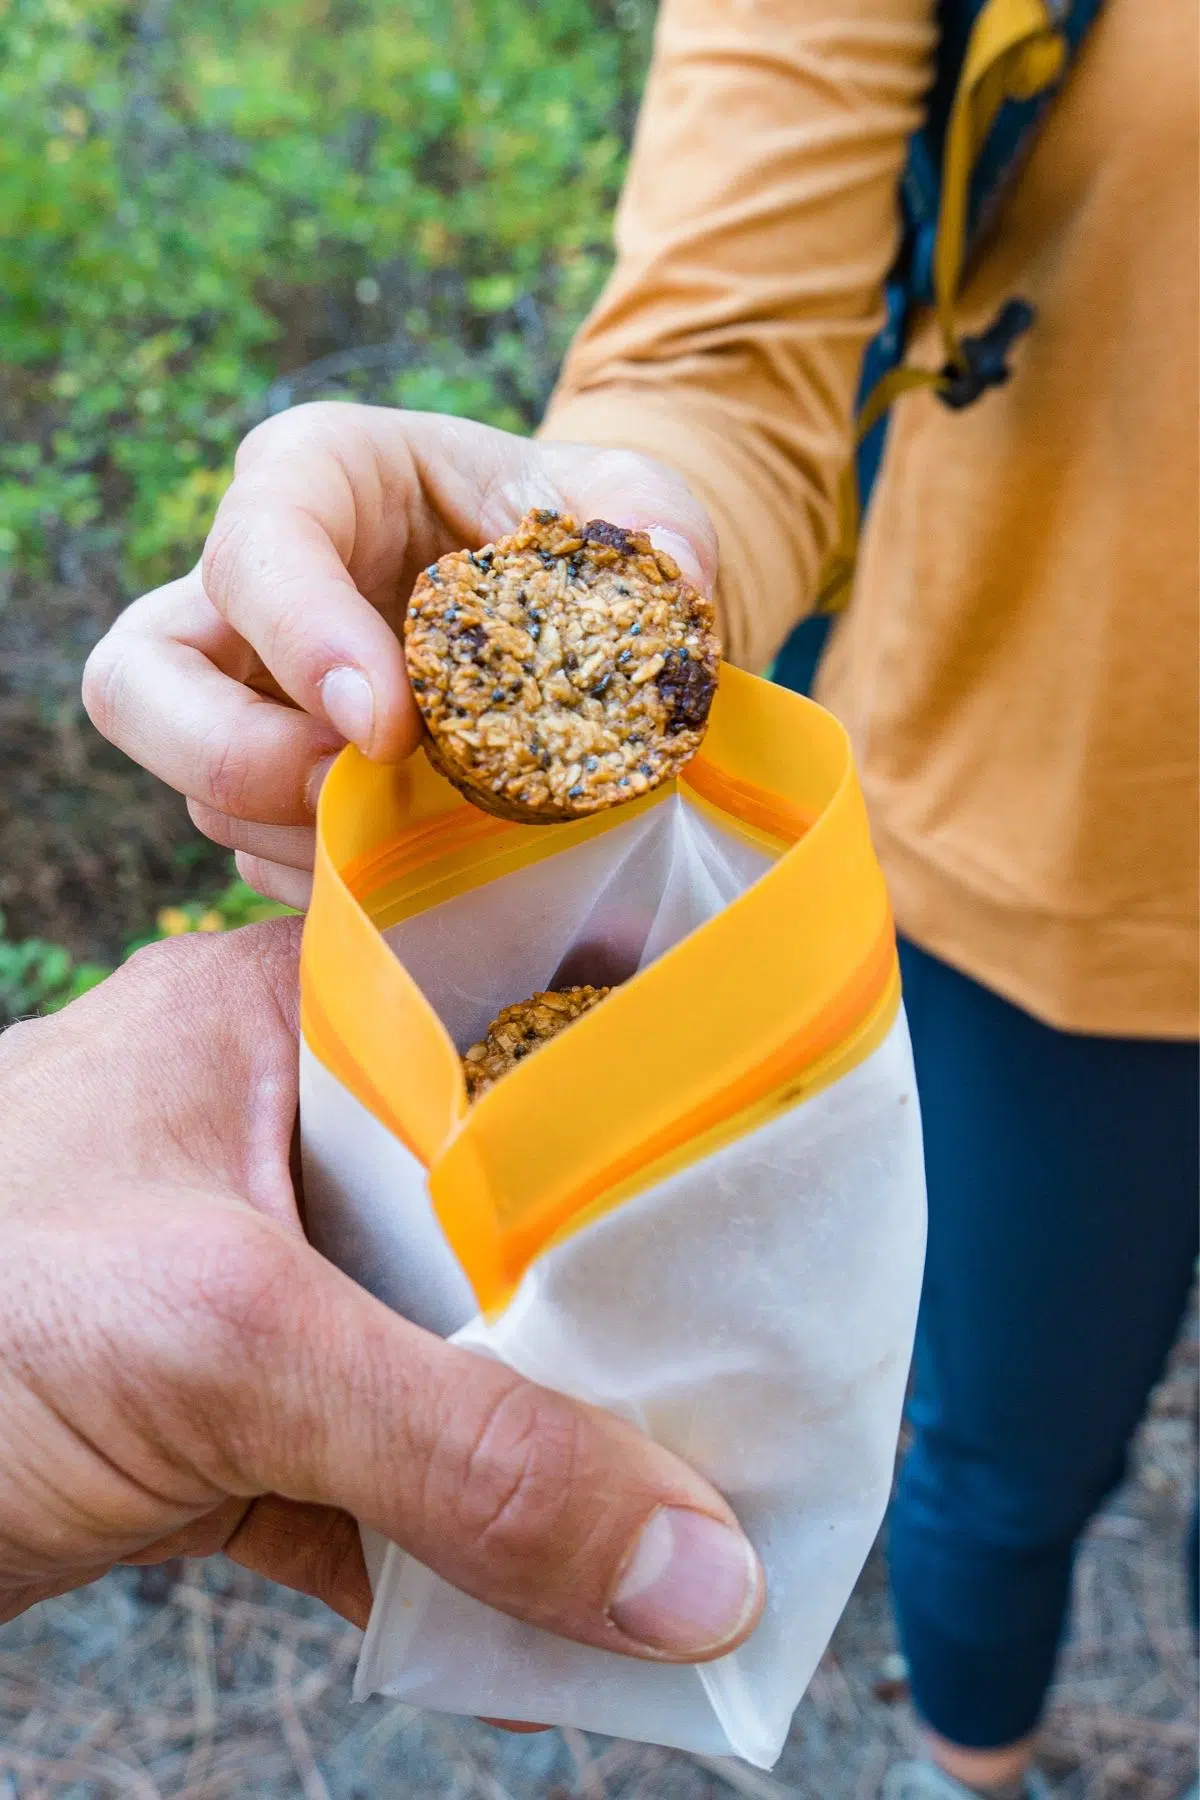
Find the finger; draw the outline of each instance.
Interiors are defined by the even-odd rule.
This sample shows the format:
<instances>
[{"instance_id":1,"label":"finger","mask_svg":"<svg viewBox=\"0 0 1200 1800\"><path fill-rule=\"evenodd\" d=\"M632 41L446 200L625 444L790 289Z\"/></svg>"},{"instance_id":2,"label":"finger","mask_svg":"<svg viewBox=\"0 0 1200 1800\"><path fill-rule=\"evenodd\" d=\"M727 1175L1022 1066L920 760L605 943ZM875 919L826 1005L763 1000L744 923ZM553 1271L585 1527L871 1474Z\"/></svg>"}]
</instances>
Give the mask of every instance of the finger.
<instances>
[{"instance_id":1,"label":"finger","mask_svg":"<svg viewBox=\"0 0 1200 1800\"><path fill-rule=\"evenodd\" d=\"M396 760L410 753L420 739L420 719L408 685L394 624L419 565L449 549L480 544L510 531L531 506L544 505L649 530L693 581L710 592L715 578L716 538L704 509L675 472L633 452L531 442L472 422L382 408L320 405L295 409L252 432L239 455L239 473L218 512L203 560L205 592L220 615L255 651L286 692L376 759Z\"/></svg>"},{"instance_id":2,"label":"finger","mask_svg":"<svg viewBox=\"0 0 1200 1800\"><path fill-rule=\"evenodd\" d=\"M286 692L306 711L324 717L342 736L376 758L396 761L410 753L420 739L420 720L407 683L399 639L371 601L399 585L405 567L410 511L420 500L420 485L403 451L384 476L370 433L359 423L362 408L306 407L258 429L243 448L239 473L220 506L202 558L204 589L219 614L255 651ZM402 491L393 503L389 491L397 485Z\"/></svg>"},{"instance_id":3,"label":"finger","mask_svg":"<svg viewBox=\"0 0 1200 1800\"><path fill-rule=\"evenodd\" d=\"M232 1561L295 1591L316 1598L359 1627L365 1627L373 1601L356 1521L346 1513L331 1507L295 1502L273 1494L258 1499L246 1510L223 1548Z\"/></svg>"},{"instance_id":4,"label":"finger","mask_svg":"<svg viewBox=\"0 0 1200 1800\"><path fill-rule=\"evenodd\" d=\"M313 883L311 872L297 869L244 852L238 852L235 857L235 866L243 881L261 895L298 911L305 911L310 903Z\"/></svg>"},{"instance_id":5,"label":"finger","mask_svg":"<svg viewBox=\"0 0 1200 1800\"><path fill-rule=\"evenodd\" d=\"M220 1552L254 1503L243 1498L234 1498L223 1502L178 1529L159 1538L145 1548L123 1556L122 1563L126 1566L152 1566L170 1560L186 1557L202 1558Z\"/></svg>"},{"instance_id":6,"label":"finger","mask_svg":"<svg viewBox=\"0 0 1200 1800\"><path fill-rule=\"evenodd\" d=\"M454 543L473 546L510 532L531 508L546 506L573 514L578 519L602 518L614 524L647 531L655 543L674 557L686 578L710 596L716 584L717 534L705 508L677 471L637 451L541 439L530 441L467 421L365 408L383 461L396 457L400 436L414 461L423 492L452 533Z\"/></svg>"},{"instance_id":7,"label":"finger","mask_svg":"<svg viewBox=\"0 0 1200 1800\"><path fill-rule=\"evenodd\" d=\"M315 827L285 826L239 820L194 800L188 800L188 811L196 827L213 842L231 850L244 851L257 859L308 872L312 870L315 847ZM321 770L314 774L314 785L319 787Z\"/></svg>"},{"instance_id":8,"label":"finger","mask_svg":"<svg viewBox=\"0 0 1200 1800\"><path fill-rule=\"evenodd\" d=\"M381 1531L456 1586L517 1617L601 1648L659 1659L695 1662L723 1653L749 1634L762 1607L762 1571L727 1505L710 1485L674 1457L621 1421L522 1380L502 1366L442 1343L395 1316L315 1254L247 1215L238 1254L221 1257L220 1334L214 1345L226 1378L195 1396L189 1417L206 1417L215 1464L203 1472L228 1492L274 1490L294 1499L337 1506Z\"/></svg>"},{"instance_id":9,"label":"finger","mask_svg":"<svg viewBox=\"0 0 1200 1800\"><path fill-rule=\"evenodd\" d=\"M90 717L105 737L165 782L215 812L264 824L312 824L312 800L331 754L341 747L341 737L325 722L261 696L218 669L202 648L143 628L141 619L130 616L101 642L88 662L83 697Z\"/></svg>"},{"instance_id":10,"label":"finger","mask_svg":"<svg viewBox=\"0 0 1200 1800\"><path fill-rule=\"evenodd\" d=\"M76 1159L110 1181L143 1181L147 1167L159 1178L198 1185L227 1182L249 1203L286 1223L297 1219L290 1160L297 1099L298 968L302 921L294 918L263 921L226 932L186 933L141 948L104 982L40 1024L51 1032L40 1053L73 1093L81 1138L65 1120L54 1137L57 1145L74 1143Z\"/></svg>"},{"instance_id":11,"label":"finger","mask_svg":"<svg viewBox=\"0 0 1200 1800\"><path fill-rule=\"evenodd\" d=\"M646 531L654 544L674 558L685 578L711 598L716 582L718 550L716 531L704 507L674 470L640 453L586 446L545 443L542 447L548 457L569 510L579 517L601 517L616 525Z\"/></svg>"}]
</instances>

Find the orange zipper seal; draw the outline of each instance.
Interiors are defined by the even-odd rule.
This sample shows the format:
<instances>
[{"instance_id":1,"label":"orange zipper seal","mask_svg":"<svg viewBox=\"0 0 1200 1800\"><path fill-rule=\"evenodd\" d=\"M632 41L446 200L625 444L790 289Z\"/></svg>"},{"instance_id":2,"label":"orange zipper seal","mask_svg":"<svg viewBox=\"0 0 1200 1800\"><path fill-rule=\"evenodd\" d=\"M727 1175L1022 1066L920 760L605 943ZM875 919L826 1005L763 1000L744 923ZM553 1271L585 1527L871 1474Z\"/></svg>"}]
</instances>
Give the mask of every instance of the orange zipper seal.
<instances>
[{"instance_id":1,"label":"orange zipper seal","mask_svg":"<svg viewBox=\"0 0 1200 1800\"><path fill-rule=\"evenodd\" d=\"M835 1060L838 1047L856 1045L861 1030L869 1030L874 1045L887 1033L898 1009L899 985L894 930L890 914L870 954L839 994L815 1017L739 1079L709 1096L666 1128L640 1144L539 1215L500 1229L504 1248L502 1260L511 1285L505 1292L481 1302L487 1311L503 1304L527 1265L550 1243L575 1232L585 1220L601 1216L670 1174L707 1154L751 1128L753 1116L772 1100L771 1113L779 1112L827 1084L825 1080L803 1083L801 1076ZM681 1159L677 1153L686 1146L689 1154Z\"/></svg>"}]
</instances>

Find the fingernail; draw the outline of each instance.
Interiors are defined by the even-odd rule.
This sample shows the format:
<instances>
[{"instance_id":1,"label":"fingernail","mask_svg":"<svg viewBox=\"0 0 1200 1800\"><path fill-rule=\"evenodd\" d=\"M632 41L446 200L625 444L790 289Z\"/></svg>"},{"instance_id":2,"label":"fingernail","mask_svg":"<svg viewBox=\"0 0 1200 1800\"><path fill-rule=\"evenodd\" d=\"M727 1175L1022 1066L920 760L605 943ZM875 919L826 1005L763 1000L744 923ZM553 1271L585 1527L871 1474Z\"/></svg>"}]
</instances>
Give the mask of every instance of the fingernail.
<instances>
[{"instance_id":1,"label":"fingernail","mask_svg":"<svg viewBox=\"0 0 1200 1800\"><path fill-rule=\"evenodd\" d=\"M306 784L305 793L306 802L309 810L315 813L320 792L336 758L332 753L320 759L311 770Z\"/></svg>"},{"instance_id":2,"label":"fingernail","mask_svg":"<svg viewBox=\"0 0 1200 1800\"><path fill-rule=\"evenodd\" d=\"M660 1508L645 1526L620 1576L608 1610L610 1618L626 1636L654 1649L682 1656L712 1654L742 1633L759 1603L762 1577L752 1546L739 1531L708 1516L686 1508Z\"/></svg>"},{"instance_id":3,"label":"fingernail","mask_svg":"<svg viewBox=\"0 0 1200 1800\"><path fill-rule=\"evenodd\" d=\"M365 750L370 743L374 719L374 700L371 688L365 676L358 670L348 666L333 669L326 675L320 685L322 703L327 719L342 736Z\"/></svg>"}]
</instances>

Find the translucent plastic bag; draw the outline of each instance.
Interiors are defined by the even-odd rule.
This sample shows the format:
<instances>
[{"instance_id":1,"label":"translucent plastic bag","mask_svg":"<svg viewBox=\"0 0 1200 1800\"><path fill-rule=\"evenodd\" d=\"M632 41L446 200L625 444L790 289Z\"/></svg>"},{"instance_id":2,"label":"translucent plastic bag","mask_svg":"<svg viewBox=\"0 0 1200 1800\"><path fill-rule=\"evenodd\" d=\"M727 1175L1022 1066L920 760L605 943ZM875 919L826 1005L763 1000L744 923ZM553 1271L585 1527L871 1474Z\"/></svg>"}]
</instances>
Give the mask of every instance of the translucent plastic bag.
<instances>
[{"instance_id":1,"label":"translucent plastic bag","mask_svg":"<svg viewBox=\"0 0 1200 1800\"><path fill-rule=\"evenodd\" d=\"M552 1637L466 1597L398 1550L364 1533L375 1599L355 1687L443 1711L563 1724L771 1766L878 1528L888 1495L924 1254L924 1197L918 1109L887 900L843 732L819 707L752 678L725 670L704 751L677 786L594 820L553 827L515 826L476 812L418 758L397 772L375 769L349 751L331 774L321 801L317 876L303 959L302 1121L307 1225L318 1248L404 1315L546 1384L625 1416L693 1464L727 1496L765 1564L769 1594L764 1621L738 1652L694 1669L642 1663ZM458 1057L504 1005L546 987L583 981L620 983L604 1001L467 1108Z\"/></svg>"}]
</instances>

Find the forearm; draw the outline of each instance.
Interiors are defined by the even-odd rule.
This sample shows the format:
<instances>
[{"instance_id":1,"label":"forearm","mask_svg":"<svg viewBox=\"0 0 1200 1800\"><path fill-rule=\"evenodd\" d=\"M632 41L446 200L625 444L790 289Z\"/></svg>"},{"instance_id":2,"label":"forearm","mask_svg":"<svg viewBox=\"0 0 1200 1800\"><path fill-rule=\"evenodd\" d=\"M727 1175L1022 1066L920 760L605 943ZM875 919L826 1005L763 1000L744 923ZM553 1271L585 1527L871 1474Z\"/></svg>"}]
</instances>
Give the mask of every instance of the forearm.
<instances>
[{"instance_id":1,"label":"forearm","mask_svg":"<svg viewBox=\"0 0 1200 1800\"><path fill-rule=\"evenodd\" d=\"M546 436L642 449L679 469L709 508L721 539L719 600L727 655L748 667L761 667L812 601L835 526L837 481L850 453L853 403L864 349L881 320L882 284L897 247L897 184L929 74L934 32L931 0L753 0L733 10L720 0L667 0L617 230L618 265L604 295L573 347L542 431Z\"/></svg>"}]
</instances>

